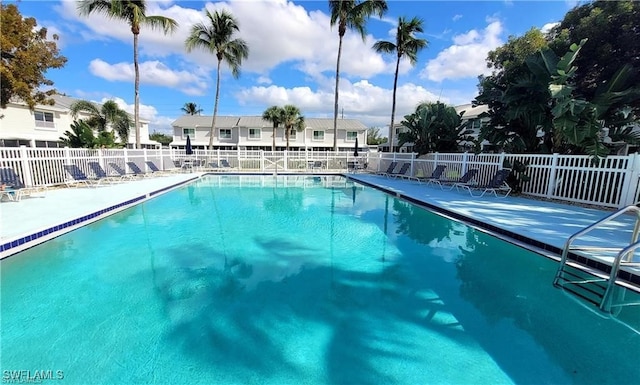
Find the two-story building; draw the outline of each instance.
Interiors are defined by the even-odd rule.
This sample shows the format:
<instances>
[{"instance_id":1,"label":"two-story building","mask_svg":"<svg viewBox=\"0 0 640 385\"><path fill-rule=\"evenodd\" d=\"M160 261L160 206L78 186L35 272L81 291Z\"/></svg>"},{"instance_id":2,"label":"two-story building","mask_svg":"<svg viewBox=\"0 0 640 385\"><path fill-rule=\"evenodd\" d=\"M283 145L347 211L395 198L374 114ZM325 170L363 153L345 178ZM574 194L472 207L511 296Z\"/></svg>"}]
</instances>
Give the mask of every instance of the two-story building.
<instances>
[{"instance_id":1,"label":"two-story building","mask_svg":"<svg viewBox=\"0 0 640 385\"><path fill-rule=\"evenodd\" d=\"M480 115L488 110L488 106L484 105L481 105L474 107L470 104L462 104L454 107L458 114L462 112L462 123L470 122L472 133L469 135L475 139L479 137L481 127L489 121L489 118L481 118ZM412 143L406 143L401 147L398 146L399 140L399 133L409 130L399 123L395 123L394 126L394 150L398 152L413 152L413 147ZM388 152L389 150L389 145L388 141L379 146L383 151Z\"/></svg>"},{"instance_id":2,"label":"two-story building","mask_svg":"<svg viewBox=\"0 0 640 385\"><path fill-rule=\"evenodd\" d=\"M271 122L264 120L259 116L217 116L215 128L213 132L213 149L272 150L274 130ZM296 151L307 150L314 151L333 151L334 132L333 127L333 118L305 118L305 127L302 131L291 130L289 137L289 151ZM193 148L200 149L208 148L212 122L212 116L190 115L185 115L172 122L173 136L172 148L185 148L187 135ZM339 119L337 123L337 146L339 151L352 151L358 138L358 147L361 151L367 148L366 141L367 127L359 121L351 119ZM275 129L275 149L280 151L286 149L285 128L281 126Z\"/></svg>"},{"instance_id":3,"label":"two-story building","mask_svg":"<svg viewBox=\"0 0 640 385\"><path fill-rule=\"evenodd\" d=\"M54 105L37 105L31 111L25 102L19 101L12 101L8 103L6 109L0 109L0 147L17 147L23 145L29 147L64 147L60 139L69 128L75 119L71 116L70 109L71 104L82 100L56 94L51 97L54 101ZM141 119L140 135L143 148L158 148L160 144L149 139L149 122ZM135 147L135 129L132 123L129 135L127 147L131 148ZM80 112L77 119L88 118L87 113Z\"/></svg>"}]
</instances>

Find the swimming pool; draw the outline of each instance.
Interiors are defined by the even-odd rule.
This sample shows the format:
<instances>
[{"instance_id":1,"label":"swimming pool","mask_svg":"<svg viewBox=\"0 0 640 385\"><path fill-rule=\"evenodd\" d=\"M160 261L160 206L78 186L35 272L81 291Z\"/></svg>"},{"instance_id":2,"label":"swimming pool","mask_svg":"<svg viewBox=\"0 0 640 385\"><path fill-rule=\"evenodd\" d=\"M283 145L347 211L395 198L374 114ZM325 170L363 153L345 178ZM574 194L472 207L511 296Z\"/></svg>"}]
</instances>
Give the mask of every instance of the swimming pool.
<instances>
[{"instance_id":1,"label":"swimming pool","mask_svg":"<svg viewBox=\"0 0 640 385\"><path fill-rule=\"evenodd\" d=\"M280 176L211 176L1 261L2 371L63 370L65 383L288 383L372 384L387 383L637 383L640 336L617 322L597 316L551 286L556 263L457 222L450 221L404 201L338 177Z\"/></svg>"}]
</instances>

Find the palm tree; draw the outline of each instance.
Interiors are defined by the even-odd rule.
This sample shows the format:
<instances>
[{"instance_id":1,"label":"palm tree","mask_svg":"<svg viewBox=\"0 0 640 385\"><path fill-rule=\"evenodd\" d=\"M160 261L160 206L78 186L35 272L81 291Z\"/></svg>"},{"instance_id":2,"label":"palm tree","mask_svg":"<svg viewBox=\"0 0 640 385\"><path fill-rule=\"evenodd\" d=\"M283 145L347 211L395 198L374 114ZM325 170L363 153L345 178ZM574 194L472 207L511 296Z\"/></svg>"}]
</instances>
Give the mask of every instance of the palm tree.
<instances>
[{"instance_id":1,"label":"palm tree","mask_svg":"<svg viewBox=\"0 0 640 385\"><path fill-rule=\"evenodd\" d=\"M293 105L285 105L282 109L281 121L285 128L286 148L287 152L289 149L289 140L290 134L292 130L300 131L305 128L305 121L303 117L299 108Z\"/></svg>"},{"instance_id":2,"label":"palm tree","mask_svg":"<svg viewBox=\"0 0 640 385\"><path fill-rule=\"evenodd\" d=\"M233 16L226 11L216 11L212 14L208 9L205 14L210 24L199 23L192 26L190 34L185 42L186 48L188 52L198 47L216 55L217 61L217 69L216 90L213 115L210 133L209 145L209 149L213 150L213 134L216 122L219 98L220 86L220 74L221 64L223 60L227 63L231 70L234 78L238 78L240 74L240 68L243 59L248 58L249 50L247 43L242 39L238 38L234 38L234 34L239 31L239 25Z\"/></svg>"},{"instance_id":3,"label":"palm tree","mask_svg":"<svg viewBox=\"0 0 640 385\"><path fill-rule=\"evenodd\" d=\"M275 151L276 143L275 144L276 133L277 127L282 123L284 111L283 108L274 105L265 110L262 115L262 119L270 122L273 124L272 145L272 151Z\"/></svg>"},{"instance_id":4,"label":"palm tree","mask_svg":"<svg viewBox=\"0 0 640 385\"><path fill-rule=\"evenodd\" d=\"M110 128L117 133L120 138L122 144L126 145L128 143L129 131L131 124L131 118L127 112L119 108L118 104L114 100L109 100L100 106L89 101L81 100L70 105L70 114L74 119L78 118L79 113L84 112L89 116L83 121L99 133L108 131Z\"/></svg>"},{"instance_id":5,"label":"palm tree","mask_svg":"<svg viewBox=\"0 0 640 385\"><path fill-rule=\"evenodd\" d=\"M389 136L390 152L393 152L394 134L394 118L396 106L396 98L398 74L400 61L404 57L408 58L412 66L415 66L417 62L417 53L428 45L427 39L419 39L415 38L414 33L423 33L423 21L415 16L412 20L407 21L404 17L399 17L395 43L387 41L378 41L373 45L373 49L379 53L396 53L397 57L394 79L392 103L391 121L389 128Z\"/></svg>"},{"instance_id":6,"label":"palm tree","mask_svg":"<svg viewBox=\"0 0 640 385\"><path fill-rule=\"evenodd\" d=\"M145 0L79 0L77 7L80 15L88 16L93 13L103 14L110 18L127 22L130 26L133 37L133 56L135 73L134 98L134 121L136 133L136 148L141 148L139 113L139 82L140 80L138 58L138 38L141 26L145 25L155 29L161 29L165 35L174 32L178 25L176 21L170 18L159 16L146 15L146 7Z\"/></svg>"},{"instance_id":7,"label":"palm tree","mask_svg":"<svg viewBox=\"0 0 640 385\"><path fill-rule=\"evenodd\" d=\"M190 115L201 115L199 114L203 111L200 107L199 109L197 104L192 102L187 102L189 103L185 103L185 104L181 109L185 114Z\"/></svg>"},{"instance_id":8,"label":"palm tree","mask_svg":"<svg viewBox=\"0 0 640 385\"><path fill-rule=\"evenodd\" d=\"M350 1L344 0L329 0L329 7L331 14L330 24L332 26L338 23L339 44L337 57L334 112L333 131L334 129L333 150L337 152L337 130L339 82L340 61L342 48L343 36L345 35L347 28L354 29L359 32L364 42L366 35L365 22L371 15L376 14L381 17L386 12L387 8L386 0L363 0L365 1L355 0Z\"/></svg>"}]
</instances>

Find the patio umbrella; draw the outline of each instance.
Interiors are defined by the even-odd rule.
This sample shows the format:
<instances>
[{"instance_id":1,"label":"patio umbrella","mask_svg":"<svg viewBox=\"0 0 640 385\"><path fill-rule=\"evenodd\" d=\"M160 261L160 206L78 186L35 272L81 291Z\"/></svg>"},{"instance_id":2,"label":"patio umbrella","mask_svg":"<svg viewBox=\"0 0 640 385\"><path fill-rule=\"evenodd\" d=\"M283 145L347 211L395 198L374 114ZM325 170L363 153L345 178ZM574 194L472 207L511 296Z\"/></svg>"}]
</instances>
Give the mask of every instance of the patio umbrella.
<instances>
[{"instance_id":1,"label":"patio umbrella","mask_svg":"<svg viewBox=\"0 0 640 385\"><path fill-rule=\"evenodd\" d=\"M191 155L193 154L193 150L192 149L190 137L187 134L185 150L186 155Z\"/></svg>"},{"instance_id":2,"label":"patio umbrella","mask_svg":"<svg viewBox=\"0 0 640 385\"><path fill-rule=\"evenodd\" d=\"M354 157L358 157L358 139L356 136L355 143L354 153L353 155Z\"/></svg>"}]
</instances>

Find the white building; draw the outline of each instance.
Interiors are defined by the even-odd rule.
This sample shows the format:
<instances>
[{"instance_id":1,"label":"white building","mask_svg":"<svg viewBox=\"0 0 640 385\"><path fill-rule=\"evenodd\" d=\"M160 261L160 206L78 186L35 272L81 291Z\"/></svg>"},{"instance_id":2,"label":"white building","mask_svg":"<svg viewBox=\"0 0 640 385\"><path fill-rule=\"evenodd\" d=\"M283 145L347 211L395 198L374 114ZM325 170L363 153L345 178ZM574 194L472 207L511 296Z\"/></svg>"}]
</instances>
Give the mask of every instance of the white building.
<instances>
[{"instance_id":1,"label":"white building","mask_svg":"<svg viewBox=\"0 0 640 385\"><path fill-rule=\"evenodd\" d=\"M463 112L462 119L463 124L471 120L471 126L470 128L473 132L469 135L474 138L478 138L482 125L486 123L490 118L480 118L481 114L488 111L488 105L481 105L474 107L470 104L462 104L454 107L457 113ZM401 152L412 152L412 143L406 143L400 148L398 148L399 138L399 133L409 130L400 124L402 123L394 124L394 150ZM380 145L380 148L387 153L389 150L389 143L387 142Z\"/></svg>"},{"instance_id":2,"label":"white building","mask_svg":"<svg viewBox=\"0 0 640 385\"><path fill-rule=\"evenodd\" d=\"M213 148L218 149L271 150L273 138L273 124L259 116L216 116L216 127L213 132ZM305 118L305 128L301 131L291 131L289 138L289 150L294 151L304 150L323 151L329 151L333 150L334 133L333 128L333 118ZM173 122L173 141L170 146L174 148L184 148L188 136L194 149L208 149L212 116L190 115L185 115ZM349 119L339 119L337 126L337 145L339 151L350 151L354 149L356 138L358 139L358 147L362 150L367 149L366 140L367 127L357 120ZM279 126L275 133L276 150L284 150L286 146L285 129Z\"/></svg>"},{"instance_id":3,"label":"white building","mask_svg":"<svg viewBox=\"0 0 640 385\"><path fill-rule=\"evenodd\" d=\"M26 103L14 101L8 103L6 109L0 109L0 115L4 115L0 120L0 147L15 147L24 145L30 147L63 147L60 139L70 127L74 120L70 113L70 105L81 100L57 94L50 97L55 101L54 105L36 105L34 110L30 110ZM149 139L149 122L141 119L141 126L140 130L142 146L146 148L158 148L160 144ZM129 135L127 147L131 148L135 147L135 129L132 124ZM89 117L86 113L80 112L78 119Z\"/></svg>"}]
</instances>

